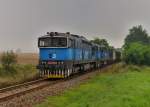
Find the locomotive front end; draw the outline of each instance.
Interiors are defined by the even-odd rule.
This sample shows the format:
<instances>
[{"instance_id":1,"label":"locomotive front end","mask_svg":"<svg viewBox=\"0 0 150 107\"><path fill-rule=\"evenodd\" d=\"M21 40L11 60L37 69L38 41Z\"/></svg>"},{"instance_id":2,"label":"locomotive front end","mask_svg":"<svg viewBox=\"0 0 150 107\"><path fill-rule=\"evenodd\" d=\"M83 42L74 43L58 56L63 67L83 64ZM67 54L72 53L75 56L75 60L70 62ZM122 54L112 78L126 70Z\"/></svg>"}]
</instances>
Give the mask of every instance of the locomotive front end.
<instances>
[{"instance_id":1,"label":"locomotive front end","mask_svg":"<svg viewBox=\"0 0 150 107\"><path fill-rule=\"evenodd\" d=\"M41 77L52 78L65 78L69 76L70 74L69 68L71 56L70 54L70 50L68 46L69 40L68 41L69 35L68 33L64 33L50 32L52 33L47 33L47 35L43 36L38 39L39 55L39 66L38 64L39 73Z\"/></svg>"}]
</instances>

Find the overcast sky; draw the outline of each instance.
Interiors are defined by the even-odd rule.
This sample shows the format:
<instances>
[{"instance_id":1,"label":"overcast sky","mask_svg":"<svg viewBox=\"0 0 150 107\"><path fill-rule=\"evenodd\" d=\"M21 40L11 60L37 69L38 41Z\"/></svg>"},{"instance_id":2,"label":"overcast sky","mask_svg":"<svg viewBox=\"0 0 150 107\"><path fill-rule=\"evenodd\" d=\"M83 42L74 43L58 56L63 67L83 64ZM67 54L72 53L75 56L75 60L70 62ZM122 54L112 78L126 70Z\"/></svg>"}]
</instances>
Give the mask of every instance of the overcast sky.
<instances>
[{"instance_id":1,"label":"overcast sky","mask_svg":"<svg viewBox=\"0 0 150 107\"><path fill-rule=\"evenodd\" d=\"M132 27L133 25L137 25L141 24L145 28L146 28L149 33L150 29L150 0L0 0L0 51L6 50L13 49L15 50L19 48L25 52L38 52L37 43L37 38L42 35L44 35L47 31L68 32L68 31L72 33L82 35L90 39L95 37L106 38L110 44L116 47L121 47L124 39L128 32L128 29Z\"/></svg>"}]
</instances>

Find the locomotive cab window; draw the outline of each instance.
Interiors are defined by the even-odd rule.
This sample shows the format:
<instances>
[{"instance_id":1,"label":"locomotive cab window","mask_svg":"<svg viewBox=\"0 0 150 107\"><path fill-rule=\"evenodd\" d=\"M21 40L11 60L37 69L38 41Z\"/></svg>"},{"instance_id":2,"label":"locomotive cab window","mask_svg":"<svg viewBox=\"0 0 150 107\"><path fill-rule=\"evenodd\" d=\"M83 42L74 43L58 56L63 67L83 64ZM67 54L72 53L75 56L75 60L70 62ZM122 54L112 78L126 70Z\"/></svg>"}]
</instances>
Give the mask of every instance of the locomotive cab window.
<instances>
[{"instance_id":1,"label":"locomotive cab window","mask_svg":"<svg viewBox=\"0 0 150 107\"><path fill-rule=\"evenodd\" d=\"M46 38L40 38L38 43L39 47L67 47L67 38L63 37L48 37Z\"/></svg>"}]
</instances>

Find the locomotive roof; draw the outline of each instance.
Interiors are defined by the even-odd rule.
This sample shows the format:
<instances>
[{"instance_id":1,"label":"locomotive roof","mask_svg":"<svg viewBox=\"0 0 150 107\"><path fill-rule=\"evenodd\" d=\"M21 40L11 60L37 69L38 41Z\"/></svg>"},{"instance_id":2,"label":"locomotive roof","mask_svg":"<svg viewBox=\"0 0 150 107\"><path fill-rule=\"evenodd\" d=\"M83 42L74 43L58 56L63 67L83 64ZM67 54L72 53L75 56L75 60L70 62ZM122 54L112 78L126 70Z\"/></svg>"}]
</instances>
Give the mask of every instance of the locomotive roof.
<instances>
[{"instance_id":1,"label":"locomotive roof","mask_svg":"<svg viewBox=\"0 0 150 107\"><path fill-rule=\"evenodd\" d=\"M53 37L57 36L57 37L61 36L59 37L64 36L62 37L66 36L67 38L67 36L75 39L79 39L86 43L90 44L94 46L103 48L106 46L96 44L91 42L83 36L76 35L74 34L70 34L70 32L63 33L57 32L47 32L47 34L43 36L39 37L40 38L52 37L55 36Z\"/></svg>"},{"instance_id":2,"label":"locomotive roof","mask_svg":"<svg viewBox=\"0 0 150 107\"><path fill-rule=\"evenodd\" d=\"M88 41L85 37L73 34L68 33L70 32L65 33L55 32L47 32L47 34L43 36L42 36L38 38L42 38L54 36L54 37L57 36L71 36L76 38L80 38L84 40L87 40Z\"/></svg>"},{"instance_id":3,"label":"locomotive roof","mask_svg":"<svg viewBox=\"0 0 150 107\"><path fill-rule=\"evenodd\" d=\"M41 38L54 36L67 36L67 34L65 33L51 32L47 32L47 34L43 36L39 37Z\"/></svg>"}]
</instances>

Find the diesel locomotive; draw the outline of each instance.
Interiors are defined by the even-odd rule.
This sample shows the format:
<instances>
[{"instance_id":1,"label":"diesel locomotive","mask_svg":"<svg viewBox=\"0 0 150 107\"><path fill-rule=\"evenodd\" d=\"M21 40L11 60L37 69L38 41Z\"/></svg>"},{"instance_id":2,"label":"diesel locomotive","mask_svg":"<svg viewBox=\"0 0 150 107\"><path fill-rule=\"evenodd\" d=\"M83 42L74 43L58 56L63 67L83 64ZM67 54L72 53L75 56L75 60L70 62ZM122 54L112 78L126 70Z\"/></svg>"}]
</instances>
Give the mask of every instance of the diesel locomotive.
<instances>
[{"instance_id":1,"label":"diesel locomotive","mask_svg":"<svg viewBox=\"0 0 150 107\"><path fill-rule=\"evenodd\" d=\"M93 43L86 39L85 37L77 35L71 34L69 32L65 33L53 32L47 32L47 34L38 38L39 56L39 63L37 67L39 69L39 73L41 77L50 78L65 78L69 77L69 76L79 72L84 72L91 69L99 68L104 65L115 61L120 59L120 53L118 52L114 49L108 49L104 46Z\"/></svg>"}]
</instances>

